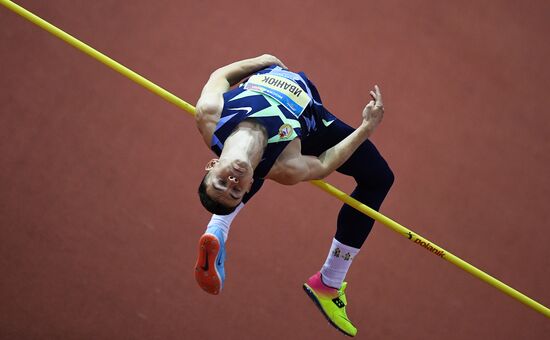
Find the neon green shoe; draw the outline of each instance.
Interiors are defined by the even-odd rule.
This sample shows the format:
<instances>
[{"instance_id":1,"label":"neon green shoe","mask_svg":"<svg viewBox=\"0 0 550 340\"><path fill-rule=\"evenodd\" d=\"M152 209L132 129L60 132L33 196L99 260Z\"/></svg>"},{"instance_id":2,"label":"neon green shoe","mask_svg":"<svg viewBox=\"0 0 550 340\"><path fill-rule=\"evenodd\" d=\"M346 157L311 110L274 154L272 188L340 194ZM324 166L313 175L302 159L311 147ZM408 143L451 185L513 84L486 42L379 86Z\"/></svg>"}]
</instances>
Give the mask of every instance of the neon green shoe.
<instances>
[{"instance_id":1,"label":"neon green shoe","mask_svg":"<svg viewBox=\"0 0 550 340\"><path fill-rule=\"evenodd\" d=\"M353 337L357 334L357 330L348 318L346 312L345 307L347 303L346 297L344 291L347 285L345 281L340 289L336 289L325 285L322 281L320 271L307 280L303 287L305 291L323 314L330 324L346 335Z\"/></svg>"}]
</instances>

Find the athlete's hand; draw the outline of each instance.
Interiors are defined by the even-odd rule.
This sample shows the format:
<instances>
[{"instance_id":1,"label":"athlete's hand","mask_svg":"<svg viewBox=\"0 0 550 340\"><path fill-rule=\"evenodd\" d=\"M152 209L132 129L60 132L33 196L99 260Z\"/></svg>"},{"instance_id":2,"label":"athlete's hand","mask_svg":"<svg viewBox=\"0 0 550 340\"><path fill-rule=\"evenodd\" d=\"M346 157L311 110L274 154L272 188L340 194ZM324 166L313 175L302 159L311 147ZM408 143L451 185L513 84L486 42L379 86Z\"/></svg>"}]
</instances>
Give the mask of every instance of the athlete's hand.
<instances>
[{"instance_id":1,"label":"athlete's hand","mask_svg":"<svg viewBox=\"0 0 550 340\"><path fill-rule=\"evenodd\" d=\"M368 103L364 109L362 114L363 118L363 122L362 124L366 126L367 130L371 132L379 125L383 118L384 112L382 97L379 87L376 84L373 92L371 89L370 93L372 100Z\"/></svg>"},{"instance_id":2,"label":"athlete's hand","mask_svg":"<svg viewBox=\"0 0 550 340\"><path fill-rule=\"evenodd\" d=\"M265 66L266 67L274 64L280 66L285 69L287 69L287 68L282 61L281 61L276 57L272 55L268 54L264 54L258 57L259 61L260 59L261 64Z\"/></svg>"}]
</instances>

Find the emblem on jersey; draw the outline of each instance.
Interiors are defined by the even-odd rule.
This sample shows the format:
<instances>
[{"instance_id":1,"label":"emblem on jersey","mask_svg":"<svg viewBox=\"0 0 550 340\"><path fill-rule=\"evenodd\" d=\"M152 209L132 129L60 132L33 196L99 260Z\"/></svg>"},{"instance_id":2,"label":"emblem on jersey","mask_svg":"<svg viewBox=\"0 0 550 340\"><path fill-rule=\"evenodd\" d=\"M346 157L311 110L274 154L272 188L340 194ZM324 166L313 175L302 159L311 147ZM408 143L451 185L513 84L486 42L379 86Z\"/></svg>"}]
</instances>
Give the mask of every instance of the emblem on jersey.
<instances>
[{"instance_id":1,"label":"emblem on jersey","mask_svg":"<svg viewBox=\"0 0 550 340\"><path fill-rule=\"evenodd\" d=\"M299 118L311 100L309 96L297 83L290 79L279 76L267 74L252 75L245 85L245 89L267 95L274 99L290 111L295 117Z\"/></svg>"},{"instance_id":2,"label":"emblem on jersey","mask_svg":"<svg viewBox=\"0 0 550 340\"><path fill-rule=\"evenodd\" d=\"M282 140L291 136L293 131L292 126L288 124L283 124L279 129L279 136Z\"/></svg>"}]
</instances>

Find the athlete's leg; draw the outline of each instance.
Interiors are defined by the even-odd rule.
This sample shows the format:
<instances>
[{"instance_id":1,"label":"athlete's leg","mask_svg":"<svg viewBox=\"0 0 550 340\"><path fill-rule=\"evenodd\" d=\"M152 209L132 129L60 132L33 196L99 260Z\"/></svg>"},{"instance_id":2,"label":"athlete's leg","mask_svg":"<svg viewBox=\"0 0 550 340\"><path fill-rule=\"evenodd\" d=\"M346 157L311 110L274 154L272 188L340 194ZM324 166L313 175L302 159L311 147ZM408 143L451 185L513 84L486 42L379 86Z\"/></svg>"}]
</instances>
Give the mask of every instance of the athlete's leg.
<instances>
[{"instance_id":1,"label":"athlete's leg","mask_svg":"<svg viewBox=\"0 0 550 340\"><path fill-rule=\"evenodd\" d=\"M378 211L382 203L390 189L394 181L394 175L387 163L370 140L366 140L354 153L337 171L355 178L357 185L350 196ZM364 214L349 206L344 204L339 213L335 238L346 245L360 249L371 230L374 224L374 220ZM334 121L334 128L331 133L338 131L342 131L346 136L354 130L341 121Z\"/></svg>"},{"instance_id":2,"label":"athlete's leg","mask_svg":"<svg viewBox=\"0 0 550 340\"><path fill-rule=\"evenodd\" d=\"M347 285L343 281L353 259L358 253L374 224L374 220L344 204L339 214L337 222L337 230L326 260L320 272L311 277L304 285L304 289L327 318L331 324L348 335L355 336L357 331L347 316L345 308L347 301L344 291ZM393 182L393 174L386 162L371 142L366 140L347 161L337 171L355 178L357 185L351 196L378 211ZM335 145L353 132L353 128L340 121L324 108L319 95L313 84L309 83L314 102L311 108L316 111L316 129L302 140L302 153L316 156Z\"/></svg>"},{"instance_id":3,"label":"athlete's leg","mask_svg":"<svg viewBox=\"0 0 550 340\"><path fill-rule=\"evenodd\" d=\"M336 288L340 287L350 266L353 259L359 251L373 226L374 220L344 203L339 213L337 221L337 230L326 260L321 271L324 283ZM379 209L394 180L393 174L387 163L380 154L372 142L367 139L337 171L346 175L353 176L357 184L351 196L375 210ZM317 134L303 143L303 152L309 154L318 155L336 144L355 130L338 119L334 118L325 122L318 130ZM325 116L330 118L323 107L317 109L325 111Z\"/></svg>"},{"instance_id":4,"label":"athlete's leg","mask_svg":"<svg viewBox=\"0 0 550 340\"><path fill-rule=\"evenodd\" d=\"M387 163L377 150L373 143L367 139L337 171L346 175L352 176L357 181L357 186L350 196L378 211L394 180L393 174ZM321 98L315 86L305 75L301 74L306 81L313 99L313 103L309 109L315 111L316 121L316 131L302 140L302 150L303 154L318 155L335 145L352 133L354 129L338 119L323 106ZM351 207L344 205L341 210L338 217L337 231L335 237L339 241L354 248L360 248L364 242L373 226L374 220Z\"/></svg>"},{"instance_id":5,"label":"athlete's leg","mask_svg":"<svg viewBox=\"0 0 550 340\"><path fill-rule=\"evenodd\" d=\"M343 174L354 177L357 185L351 196L372 208L378 210L394 182L394 175L387 163L370 140L366 140L337 171ZM335 238L342 243L355 248L360 248L364 242L373 226L374 220L344 203L339 213ZM326 126L321 127L315 136L302 142L302 150L304 154L319 155L345 138L355 130L338 119L334 119Z\"/></svg>"}]
</instances>

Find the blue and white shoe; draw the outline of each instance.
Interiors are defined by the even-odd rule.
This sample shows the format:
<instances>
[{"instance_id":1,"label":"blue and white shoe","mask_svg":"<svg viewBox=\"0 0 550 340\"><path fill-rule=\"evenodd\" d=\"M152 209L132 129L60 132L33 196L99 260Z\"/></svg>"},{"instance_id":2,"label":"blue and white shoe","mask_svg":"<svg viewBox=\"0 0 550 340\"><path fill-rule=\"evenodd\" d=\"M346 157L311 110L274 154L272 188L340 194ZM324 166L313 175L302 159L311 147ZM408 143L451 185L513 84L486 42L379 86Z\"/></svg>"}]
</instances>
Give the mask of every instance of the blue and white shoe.
<instances>
[{"instance_id":1,"label":"blue and white shoe","mask_svg":"<svg viewBox=\"0 0 550 340\"><path fill-rule=\"evenodd\" d=\"M225 278L224 264L225 258L225 248L223 234L219 228L208 228L199 240L199 249L198 258L195 267L195 279L201 288L208 293L216 295L219 294L222 289Z\"/></svg>"}]
</instances>

